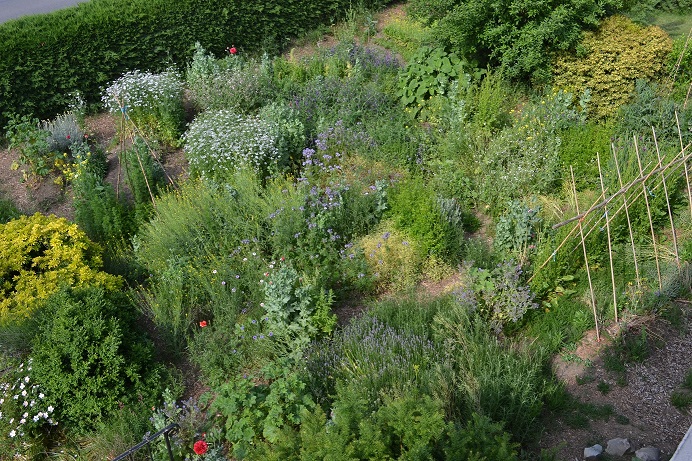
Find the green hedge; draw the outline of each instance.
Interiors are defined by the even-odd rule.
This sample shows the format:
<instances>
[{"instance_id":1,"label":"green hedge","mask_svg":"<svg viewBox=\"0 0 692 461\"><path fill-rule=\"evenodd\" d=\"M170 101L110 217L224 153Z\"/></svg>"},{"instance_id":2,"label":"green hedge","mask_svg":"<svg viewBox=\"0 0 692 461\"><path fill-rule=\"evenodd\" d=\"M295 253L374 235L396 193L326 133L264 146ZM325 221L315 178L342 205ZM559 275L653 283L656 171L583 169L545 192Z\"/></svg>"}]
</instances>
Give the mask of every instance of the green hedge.
<instances>
[{"instance_id":1,"label":"green hedge","mask_svg":"<svg viewBox=\"0 0 692 461\"><path fill-rule=\"evenodd\" d=\"M78 6L46 15L22 18L0 25L0 109L0 128L6 125L8 113L31 114L43 119L64 111L71 100L70 93L79 90L89 104L97 103L102 87L130 69L158 71L174 63L183 64L191 58L196 40L205 48L221 54L225 48L233 44L244 52L281 50L289 38L298 36L321 23L330 23L346 12L350 4L348 0L93 0ZM380 8L390 0L365 0L366 7Z\"/></svg>"}]
</instances>

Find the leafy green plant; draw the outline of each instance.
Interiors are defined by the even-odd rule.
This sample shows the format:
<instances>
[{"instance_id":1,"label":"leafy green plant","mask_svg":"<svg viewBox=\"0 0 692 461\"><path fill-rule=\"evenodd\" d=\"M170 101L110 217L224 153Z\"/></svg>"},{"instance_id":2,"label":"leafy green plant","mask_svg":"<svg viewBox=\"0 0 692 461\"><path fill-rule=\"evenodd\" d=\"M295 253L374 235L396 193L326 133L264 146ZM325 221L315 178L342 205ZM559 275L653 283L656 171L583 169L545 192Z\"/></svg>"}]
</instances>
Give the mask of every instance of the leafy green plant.
<instances>
[{"instance_id":1,"label":"leafy green plant","mask_svg":"<svg viewBox=\"0 0 692 461\"><path fill-rule=\"evenodd\" d=\"M496 250L505 256L505 258L510 257L516 258L521 261L525 261L527 255L535 246L537 239L538 228L543 220L539 217L540 210L540 206L535 206L531 207L518 201L512 201L508 204L506 213L501 216L496 225L495 238L493 242Z\"/></svg>"},{"instance_id":2,"label":"leafy green plant","mask_svg":"<svg viewBox=\"0 0 692 461\"><path fill-rule=\"evenodd\" d=\"M139 398L152 403L158 394L162 376L160 368L152 364L153 348L136 326L136 318L134 308L122 293L108 293L101 288L64 290L48 298L39 316L39 331L32 343L32 365L31 376L46 394L46 402L55 408L55 420L78 431L93 429L96 423L114 413L120 402L134 401Z\"/></svg>"},{"instance_id":3,"label":"leafy green plant","mask_svg":"<svg viewBox=\"0 0 692 461\"><path fill-rule=\"evenodd\" d=\"M496 266L492 271L474 267L467 261L464 265L465 273L468 279L468 285L455 293L458 304L472 312L477 311L488 324L492 330L498 333L511 323L515 323L521 319L527 311L538 307L528 286L521 285L522 267L511 261L504 261Z\"/></svg>"},{"instance_id":4,"label":"leafy green plant","mask_svg":"<svg viewBox=\"0 0 692 461\"><path fill-rule=\"evenodd\" d=\"M49 152L48 138L49 134L40 128L38 119L27 116L18 116L14 115L8 120L8 124L4 127L5 131L5 135L9 143L9 148L17 148L19 152L18 162L13 163L12 168L17 170L21 165L25 165L29 168L23 171L23 178L25 181L34 175L39 176L46 176L52 169L52 156Z\"/></svg>"},{"instance_id":5,"label":"leafy green plant","mask_svg":"<svg viewBox=\"0 0 692 461\"><path fill-rule=\"evenodd\" d=\"M265 438L270 443L278 441L283 427L296 426L300 424L305 410L311 410L316 406L306 391L306 386L294 369L295 365L286 359L280 362L271 363L258 371L254 377L247 374L232 380L215 389L215 397L209 408L219 414L225 428L225 439L233 445L233 455L238 459L244 459L252 445Z\"/></svg>"},{"instance_id":6,"label":"leafy green plant","mask_svg":"<svg viewBox=\"0 0 692 461\"><path fill-rule=\"evenodd\" d=\"M0 194L0 224L3 224L20 216L20 213L16 206L10 199L3 196L5 194Z\"/></svg>"},{"instance_id":7,"label":"leafy green plant","mask_svg":"<svg viewBox=\"0 0 692 461\"><path fill-rule=\"evenodd\" d=\"M411 110L413 116L417 115L426 101L430 98L437 95L444 95L449 89L451 84L462 74L465 63L454 53L449 53L441 48L433 48L422 45L411 59L406 68L401 71L399 79L399 94L403 105Z\"/></svg>"},{"instance_id":8,"label":"leafy green plant","mask_svg":"<svg viewBox=\"0 0 692 461\"><path fill-rule=\"evenodd\" d=\"M517 454L518 444L512 442L510 434L504 431L502 423L495 422L486 416L473 412L465 425L455 427L449 431L449 444L445 449L445 459L450 460L459 459L483 461L499 460L514 461L520 460Z\"/></svg>"}]
</instances>

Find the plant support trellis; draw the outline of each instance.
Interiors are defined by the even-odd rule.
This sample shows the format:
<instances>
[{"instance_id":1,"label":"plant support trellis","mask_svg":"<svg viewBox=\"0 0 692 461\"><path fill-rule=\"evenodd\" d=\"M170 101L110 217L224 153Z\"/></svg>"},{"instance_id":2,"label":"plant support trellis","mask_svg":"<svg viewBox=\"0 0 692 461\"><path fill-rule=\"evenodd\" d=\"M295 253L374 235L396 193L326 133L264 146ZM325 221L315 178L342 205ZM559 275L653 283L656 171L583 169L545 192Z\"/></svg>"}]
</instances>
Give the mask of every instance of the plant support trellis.
<instances>
[{"instance_id":1,"label":"plant support trellis","mask_svg":"<svg viewBox=\"0 0 692 461\"><path fill-rule=\"evenodd\" d=\"M571 241L578 239L569 250L576 251L580 246L583 252L584 262L589 280L590 297L594 316L597 337L600 338L599 325L586 241L594 230L606 230L615 322L619 321L616 284L615 280L613 242L614 238L611 234L611 223L624 212L626 219L638 293L642 291L642 280L640 260L641 256L636 249L635 241L637 234L633 228L630 212L632 206L643 201L646 210L657 275L659 294L663 289L663 282L661 273L659 247L653 222L651 204L649 198L659 191L665 195L666 211L671 227L673 251L677 268L681 268L677 239L667 180L675 174L682 174L678 168L683 167L689 205L692 215L692 193L687 166L691 156L689 145L683 147L682 134L679 133L681 150L668 162L661 154L655 130L652 126L653 139L656 150L656 160L643 166L638 143L634 136L634 151L638 168L637 177L627 183L623 183L621 165L616 148L611 143L611 148L619 189L609 195L603 179L600 154L596 153L599 172L600 194L593 204L584 211L580 211L578 203L576 186L571 166L571 192L576 208L576 215L554 225L553 230L573 223L571 229L551 254L535 270L529 282ZM618 204L616 200L621 199L622 203Z\"/></svg>"}]
</instances>

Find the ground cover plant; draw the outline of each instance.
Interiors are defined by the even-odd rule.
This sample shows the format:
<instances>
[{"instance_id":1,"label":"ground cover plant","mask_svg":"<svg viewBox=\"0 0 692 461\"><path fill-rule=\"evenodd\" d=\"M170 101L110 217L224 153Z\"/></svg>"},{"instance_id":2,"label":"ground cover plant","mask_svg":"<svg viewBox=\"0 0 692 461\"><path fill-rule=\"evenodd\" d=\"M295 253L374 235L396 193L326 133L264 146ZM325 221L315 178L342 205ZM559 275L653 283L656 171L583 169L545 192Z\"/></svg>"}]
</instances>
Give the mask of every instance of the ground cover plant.
<instances>
[{"instance_id":1,"label":"ground cover plant","mask_svg":"<svg viewBox=\"0 0 692 461\"><path fill-rule=\"evenodd\" d=\"M130 68L102 83L103 109L118 115L117 156L124 180L113 185L104 152L85 137L77 109L42 124L30 116L12 116L5 133L35 182L53 170L73 199L74 222L42 215L24 216L9 202L0 202L0 369L0 449L35 460L47 453L80 459L110 459L145 435L177 422L181 428L173 437L174 459L503 459L531 459L545 412L563 409L567 419L573 412L549 365L551 356L576 345L586 330L624 315L663 311L668 301L690 290L684 276L690 246L669 236L690 236L684 150L690 118L683 92L665 80L663 70L681 53L662 30L636 25L615 13L618 3L542 2L528 9L514 1L494 10L485 2L439 2L416 0L406 6L413 14L373 33L375 13L362 5L348 10L346 24L334 27L333 41L306 54L249 53L250 46L218 46L189 37L188 54L170 69ZM631 61L610 63L622 73L617 93L605 90L597 61L619 47L625 34L654 38L632 48ZM646 329L638 337L622 336L612 353L613 361L644 359L648 350ZM187 176L169 181L159 159L172 152L184 158ZM683 408L689 384L686 379L674 404ZM151 449L165 457L161 439ZM579 220L572 217L600 202Z\"/></svg>"}]
</instances>

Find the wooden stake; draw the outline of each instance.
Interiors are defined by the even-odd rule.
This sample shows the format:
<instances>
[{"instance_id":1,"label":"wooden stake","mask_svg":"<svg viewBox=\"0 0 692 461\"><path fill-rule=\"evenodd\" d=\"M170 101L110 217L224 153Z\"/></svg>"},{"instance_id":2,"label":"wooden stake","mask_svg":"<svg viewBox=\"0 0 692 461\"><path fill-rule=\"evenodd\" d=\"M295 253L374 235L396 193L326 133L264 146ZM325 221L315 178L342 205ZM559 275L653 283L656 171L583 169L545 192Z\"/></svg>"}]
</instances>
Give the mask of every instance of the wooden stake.
<instances>
[{"instance_id":1,"label":"wooden stake","mask_svg":"<svg viewBox=\"0 0 692 461\"><path fill-rule=\"evenodd\" d=\"M637 286L639 291L641 291L641 280L639 272L637 257L636 253L634 237L634 233L632 228L631 221L628 208L628 204L626 194L623 194L623 205L625 210L628 226L633 257L634 263L636 280ZM617 157L616 151L614 146L611 142L611 148L615 162L616 170L620 187L622 187L622 178Z\"/></svg>"},{"instance_id":2,"label":"wooden stake","mask_svg":"<svg viewBox=\"0 0 692 461\"><path fill-rule=\"evenodd\" d=\"M608 216L608 208L606 205L604 209L606 221L606 225L608 244L609 259L611 276L613 300L614 314L614 319L617 324L618 322L617 291L614 273L613 260L610 226ZM602 172L600 159L600 155L597 151L597 161L599 172L600 183L603 195L605 195L605 189Z\"/></svg>"},{"instance_id":3,"label":"wooden stake","mask_svg":"<svg viewBox=\"0 0 692 461\"><path fill-rule=\"evenodd\" d=\"M692 187L690 183L687 161L684 161L684 169L687 187L688 197L688 202L689 202L691 218L692 218ZM675 111L675 115L681 148L681 154L684 158L684 146L681 131L679 119L677 111Z\"/></svg>"},{"instance_id":4,"label":"wooden stake","mask_svg":"<svg viewBox=\"0 0 692 461\"><path fill-rule=\"evenodd\" d=\"M662 281L656 241L655 232L653 224L646 186L645 182L643 180L641 183L646 206L651 233L658 278L659 286L659 290L662 290ZM638 146L636 135L632 138L634 138L635 150L638 162L639 169L640 173L640 178L644 178L643 171Z\"/></svg>"},{"instance_id":5,"label":"wooden stake","mask_svg":"<svg viewBox=\"0 0 692 461\"><path fill-rule=\"evenodd\" d=\"M600 335L597 311L596 308L595 296L592 283L586 248L581 221L581 218L578 225L582 241L582 245L590 291L593 311L596 331L597 341L600 342ZM578 197L577 199L576 183L574 177L572 166L570 164L570 170L576 210L579 215Z\"/></svg>"},{"instance_id":6,"label":"wooden stake","mask_svg":"<svg viewBox=\"0 0 692 461\"><path fill-rule=\"evenodd\" d=\"M674 223L674 219L670 203L664 172L661 172L661 179L666 199L668 213L671 227L674 251L676 263L679 270L681 266L679 255L677 241L676 231ZM652 129L659 165L661 164L661 157L659 147L657 140L656 133L654 128L652 125Z\"/></svg>"}]
</instances>

